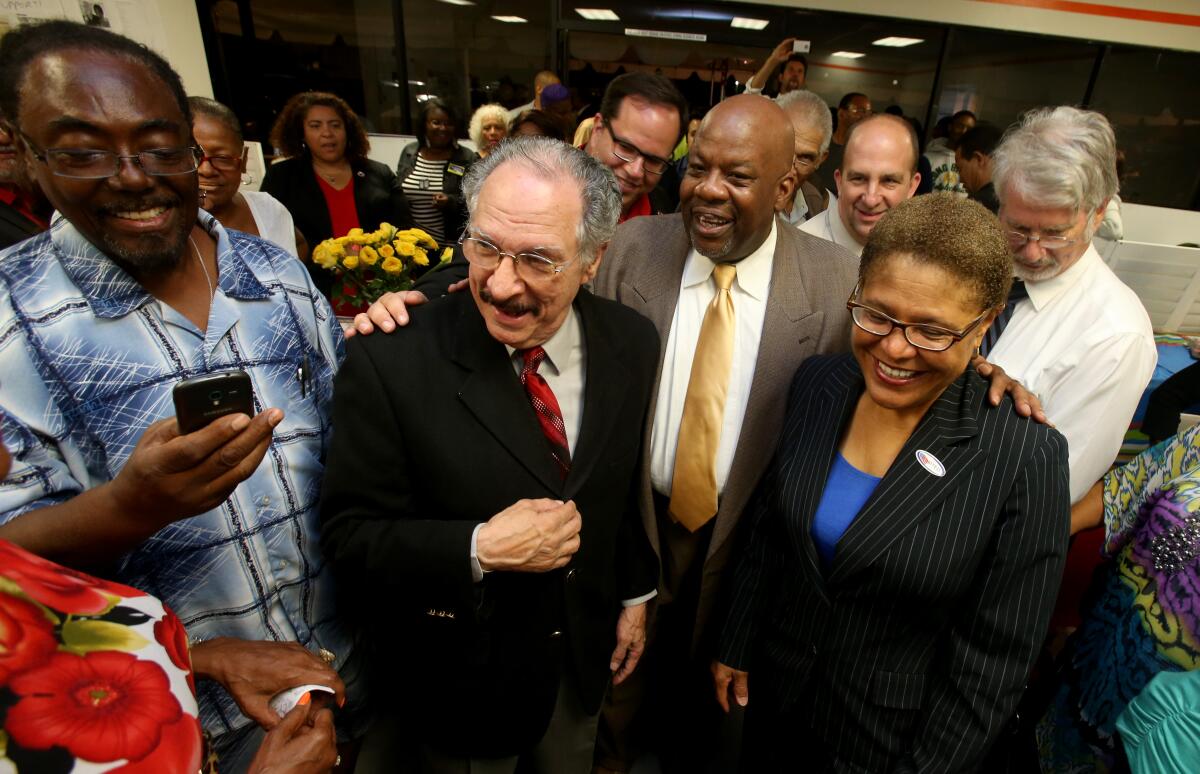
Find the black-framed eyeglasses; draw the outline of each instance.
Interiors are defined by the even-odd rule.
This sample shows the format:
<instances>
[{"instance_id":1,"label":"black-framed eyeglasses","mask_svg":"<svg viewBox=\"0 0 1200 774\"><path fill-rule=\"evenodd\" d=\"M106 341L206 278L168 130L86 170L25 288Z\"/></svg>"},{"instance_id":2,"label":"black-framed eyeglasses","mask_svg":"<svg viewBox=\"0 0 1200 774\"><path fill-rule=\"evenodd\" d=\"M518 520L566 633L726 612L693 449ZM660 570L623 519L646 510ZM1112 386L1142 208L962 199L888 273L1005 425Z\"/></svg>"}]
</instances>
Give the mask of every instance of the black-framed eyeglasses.
<instances>
[{"instance_id":1,"label":"black-framed eyeglasses","mask_svg":"<svg viewBox=\"0 0 1200 774\"><path fill-rule=\"evenodd\" d=\"M473 265L485 270L495 270L505 256L512 259L517 273L525 283L536 283L550 281L572 264L578 257L560 262L534 252L513 253L504 251L485 239L465 232L459 241L466 259Z\"/></svg>"},{"instance_id":2,"label":"black-framed eyeglasses","mask_svg":"<svg viewBox=\"0 0 1200 774\"><path fill-rule=\"evenodd\" d=\"M643 161L643 168L645 172L656 176L664 173L670 165L670 161L654 155L648 154L629 141L619 136L612 128L611 121L605 121L604 127L612 138L612 152L615 157L626 163L633 163L639 156Z\"/></svg>"},{"instance_id":3,"label":"black-framed eyeglasses","mask_svg":"<svg viewBox=\"0 0 1200 774\"><path fill-rule=\"evenodd\" d=\"M221 155L208 155L201 146L200 149L200 156L197 162L197 169L207 161L215 170L223 172L241 172L241 157L236 157Z\"/></svg>"},{"instance_id":4,"label":"black-framed eyeglasses","mask_svg":"<svg viewBox=\"0 0 1200 774\"><path fill-rule=\"evenodd\" d=\"M146 174L154 176L171 176L191 173L197 170L203 155L198 148L189 146L147 149L134 155L126 156L105 150L74 148L50 148L42 149L22 131L18 130L25 143L29 146L35 159L47 165L51 173L57 176L76 179L102 179L112 177L119 173L122 160L133 160Z\"/></svg>"},{"instance_id":5,"label":"black-framed eyeglasses","mask_svg":"<svg viewBox=\"0 0 1200 774\"><path fill-rule=\"evenodd\" d=\"M1037 242L1043 249L1051 252L1062 249L1079 242L1080 240L1057 235L1044 235L1019 231L1005 227L1004 233L1011 250L1016 252L1024 248L1028 242Z\"/></svg>"},{"instance_id":6,"label":"black-framed eyeglasses","mask_svg":"<svg viewBox=\"0 0 1200 774\"><path fill-rule=\"evenodd\" d=\"M904 323L878 310L855 301L853 294L847 303L847 307L856 326L869 333L882 337L889 335L896 328L901 329L905 338L912 346L929 351L944 351L963 339L983 321L991 310L985 311L960 332L928 324Z\"/></svg>"}]
</instances>

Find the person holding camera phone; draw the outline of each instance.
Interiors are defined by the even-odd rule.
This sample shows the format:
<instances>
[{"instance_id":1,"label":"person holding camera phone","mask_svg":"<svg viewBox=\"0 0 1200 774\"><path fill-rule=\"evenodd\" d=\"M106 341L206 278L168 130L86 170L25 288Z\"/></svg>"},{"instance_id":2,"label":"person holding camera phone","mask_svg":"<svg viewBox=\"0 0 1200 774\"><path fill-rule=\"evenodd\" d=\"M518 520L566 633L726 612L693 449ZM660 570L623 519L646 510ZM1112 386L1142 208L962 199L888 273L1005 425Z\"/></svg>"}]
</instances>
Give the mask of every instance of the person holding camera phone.
<instances>
[{"instance_id":1,"label":"person holding camera phone","mask_svg":"<svg viewBox=\"0 0 1200 774\"><path fill-rule=\"evenodd\" d=\"M788 38L778 44L756 73L747 83L746 94L761 94L767 86L773 75L778 69L777 90L776 97L805 88L808 63L803 51L808 51L805 42L792 38Z\"/></svg>"},{"instance_id":2,"label":"person holding camera phone","mask_svg":"<svg viewBox=\"0 0 1200 774\"><path fill-rule=\"evenodd\" d=\"M13 31L0 42L0 109L13 125L28 168L59 214L47 232L0 252L0 421L15 464L0 486L0 519L7 540L48 559L94 572L155 595L176 612L186 630L198 684L199 716L225 771L245 771L267 730L281 721L268 704L276 694L302 684L320 685L334 691L341 739L360 736L366 721L353 642L336 620L331 576L318 548L316 507L328 438L332 377L344 350L339 328L301 263L269 241L225 229L199 206L198 164L187 99L179 78L159 55L114 33L67 22L50 22ZM198 429L184 433L172 411L172 389L192 377L241 370L249 377L240 411L202 421Z\"/></svg>"}]
</instances>

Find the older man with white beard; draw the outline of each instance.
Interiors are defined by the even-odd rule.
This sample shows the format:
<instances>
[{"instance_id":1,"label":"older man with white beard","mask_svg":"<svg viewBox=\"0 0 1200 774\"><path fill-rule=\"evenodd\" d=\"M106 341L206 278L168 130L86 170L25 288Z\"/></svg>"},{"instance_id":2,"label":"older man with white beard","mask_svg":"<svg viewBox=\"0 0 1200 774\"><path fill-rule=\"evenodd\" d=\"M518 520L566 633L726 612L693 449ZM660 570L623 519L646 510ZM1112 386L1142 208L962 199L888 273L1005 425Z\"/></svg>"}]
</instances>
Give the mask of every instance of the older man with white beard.
<instances>
[{"instance_id":1,"label":"older man with white beard","mask_svg":"<svg viewBox=\"0 0 1200 774\"><path fill-rule=\"evenodd\" d=\"M1093 234L1102 221L1108 201L1117 192L1115 135L1108 121L1099 113L1066 107L1031 110L1006 135L994 155L994 178L1000 202L999 216L1013 251L1015 283L1007 306L985 336L982 353L1037 395L1050 419L1068 439L1072 501L1078 501L1112 464L1132 415L1156 365L1156 350L1150 320L1138 297L1106 266L1092 244Z\"/></svg>"}]
</instances>

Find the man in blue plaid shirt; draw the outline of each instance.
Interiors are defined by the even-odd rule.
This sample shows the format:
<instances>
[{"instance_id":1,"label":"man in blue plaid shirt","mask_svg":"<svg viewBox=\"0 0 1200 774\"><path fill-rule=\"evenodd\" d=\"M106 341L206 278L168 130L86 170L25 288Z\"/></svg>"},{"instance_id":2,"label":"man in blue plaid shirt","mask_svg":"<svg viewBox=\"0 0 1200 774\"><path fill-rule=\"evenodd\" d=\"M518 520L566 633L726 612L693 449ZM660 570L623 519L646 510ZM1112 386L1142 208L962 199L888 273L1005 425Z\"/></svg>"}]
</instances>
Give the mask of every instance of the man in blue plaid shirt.
<instances>
[{"instance_id":1,"label":"man in blue plaid shirt","mask_svg":"<svg viewBox=\"0 0 1200 774\"><path fill-rule=\"evenodd\" d=\"M331 576L318 547L316 509L328 435L332 378L344 350L339 327L299 261L269 242L225 229L198 207L197 168L204 158L193 145L187 101L179 78L161 58L136 43L103 30L61 22L11 31L0 44L0 109L15 129L28 169L58 212L49 231L0 253L0 417L16 464L0 485L0 535L50 559L101 572L159 597L179 614L189 634L199 689L202 723L213 736L223 772L244 770L266 728L279 721L266 702L278 691L301 684L326 684L345 707L341 724L353 734L361 732L361 685L350 639L336 621ZM173 416L171 388L184 378L241 368L252 377L256 415L226 416L183 436Z\"/></svg>"}]
</instances>

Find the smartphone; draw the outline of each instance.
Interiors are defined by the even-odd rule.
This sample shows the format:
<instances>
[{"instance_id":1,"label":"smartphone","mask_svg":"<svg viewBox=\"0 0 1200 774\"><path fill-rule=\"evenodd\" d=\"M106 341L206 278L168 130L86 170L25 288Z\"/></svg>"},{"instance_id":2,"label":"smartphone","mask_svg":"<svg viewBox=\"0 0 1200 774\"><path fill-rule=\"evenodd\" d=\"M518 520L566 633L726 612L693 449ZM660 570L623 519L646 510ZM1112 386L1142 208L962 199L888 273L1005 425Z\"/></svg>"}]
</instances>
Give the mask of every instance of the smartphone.
<instances>
[{"instance_id":1,"label":"smartphone","mask_svg":"<svg viewBox=\"0 0 1200 774\"><path fill-rule=\"evenodd\" d=\"M253 395L250 377L243 369L202 375L179 382L173 389L173 397L177 419L182 435L199 430L218 418L231 414L242 413L253 417Z\"/></svg>"}]
</instances>

